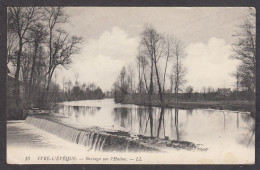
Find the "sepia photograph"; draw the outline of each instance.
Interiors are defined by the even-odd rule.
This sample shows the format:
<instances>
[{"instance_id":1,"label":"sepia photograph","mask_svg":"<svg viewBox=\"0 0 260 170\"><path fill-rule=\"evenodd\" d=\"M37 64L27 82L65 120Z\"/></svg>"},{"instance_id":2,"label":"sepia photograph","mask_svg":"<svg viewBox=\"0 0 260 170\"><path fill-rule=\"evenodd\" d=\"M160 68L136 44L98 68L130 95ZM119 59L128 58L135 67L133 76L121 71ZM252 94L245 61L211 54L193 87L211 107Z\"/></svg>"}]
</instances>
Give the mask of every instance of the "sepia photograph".
<instances>
[{"instance_id":1,"label":"sepia photograph","mask_svg":"<svg viewBox=\"0 0 260 170\"><path fill-rule=\"evenodd\" d=\"M48 6L44 7L24 6L9 6L7 10L7 97L6 156L7 164L194 164L228 164L255 164L256 80L256 11L254 7L82 7L72 7Z\"/></svg>"}]
</instances>

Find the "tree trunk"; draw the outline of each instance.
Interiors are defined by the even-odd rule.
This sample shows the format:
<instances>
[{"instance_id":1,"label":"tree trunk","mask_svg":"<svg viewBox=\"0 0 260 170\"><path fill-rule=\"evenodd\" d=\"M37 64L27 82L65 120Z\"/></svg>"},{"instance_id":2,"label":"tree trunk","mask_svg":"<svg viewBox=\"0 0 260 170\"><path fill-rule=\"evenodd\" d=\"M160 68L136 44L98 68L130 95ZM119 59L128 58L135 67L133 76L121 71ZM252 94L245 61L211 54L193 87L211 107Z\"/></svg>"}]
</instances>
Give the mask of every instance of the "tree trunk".
<instances>
[{"instance_id":1,"label":"tree trunk","mask_svg":"<svg viewBox=\"0 0 260 170\"><path fill-rule=\"evenodd\" d=\"M139 85L139 96L141 93L141 73L140 62L140 58L138 61L138 71Z\"/></svg>"},{"instance_id":2,"label":"tree trunk","mask_svg":"<svg viewBox=\"0 0 260 170\"><path fill-rule=\"evenodd\" d=\"M51 82L51 81L53 74L55 68L53 68L48 75L47 84L47 86L43 96L43 103L44 107L46 107L48 102L49 97L49 93Z\"/></svg>"},{"instance_id":3,"label":"tree trunk","mask_svg":"<svg viewBox=\"0 0 260 170\"><path fill-rule=\"evenodd\" d=\"M153 87L153 55L151 58L151 68L150 83L149 96L149 100L151 106L152 105L152 101Z\"/></svg>"},{"instance_id":4,"label":"tree trunk","mask_svg":"<svg viewBox=\"0 0 260 170\"><path fill-rule=\"evenodd\" d=\"M163 80L163 92L165 92L165 81L166 73L168 64L169 54L170 56L169 52L170 54L169 50L169 46L168 48L168 52L167 50L168 54L167 55L165 68Z\"/></svg>"},{"instance_id":5,"label":"tree trunk","mask_svg":"<svg viewBox=\"0 0 260 170\"><path fill-rule=\"evenodd\" d=\"M37 54L38 44L39 43L35 42L35 45L33 58L31 72L29 83L29 97L31 100L31 96L33 91L33 87L32 83L34 75L35 65L36 56Z\"/></svg>"},{"instance_id":6,"label":"tree trunk","mask_svg":"<svg viewBox=\"0 0 260 170\"><path fill-rule=\"evenodd\" d=\"M164 102L163 97L161 86L160 79L159 78L159 74L157 66L157 62L154 60L156 74L157 76L157 81L159 90L160 100L162 104Z\"/></svg>"},{"instance_id":7,"label":"tree trunk","mask_svg":"<svg viewBox=\"0 0 260 170\"><path fill-rule=\"evenodd\" d=\"M18 106L20 105L20 85L19 78L20 70L21 58L23 45L22 42L21 37L19 37L19 48L17 56L17 63L15 75L15 85L14 94L17 107Z\"/></svg>"},{"instance_id":8,"label":"tree trunk","mask_svg":"<svg viewBox=\"0 0 260 170\"><path fill-rule=\"evenodd\" d=\"M178 109L179 106L178 97L179 85L180 81L179 83L180 79L179 81L179 68L178 57L178 53L176 56L177 58L177 59L176 63L177 61L176 65L177 63L176 70L176 84L175 88L176 100L176 105Z\"/></svg>"}]
</instances>

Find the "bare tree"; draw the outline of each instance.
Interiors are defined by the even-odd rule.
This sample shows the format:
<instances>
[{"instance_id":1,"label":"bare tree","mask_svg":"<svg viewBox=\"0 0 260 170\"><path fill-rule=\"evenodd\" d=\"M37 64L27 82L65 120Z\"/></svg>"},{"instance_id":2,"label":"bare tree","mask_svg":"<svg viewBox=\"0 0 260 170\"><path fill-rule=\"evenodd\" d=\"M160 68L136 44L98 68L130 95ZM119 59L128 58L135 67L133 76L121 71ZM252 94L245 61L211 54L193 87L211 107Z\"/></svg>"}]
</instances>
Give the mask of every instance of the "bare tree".
<instances>
[{"instance_id":1,"label":"bare tree","mask_svg":"<svg viewBox=\"0 0 260 170\"><path fill-rule=\"evenodd\" d=\"M65 93L65 88L66 80L64 76L63 77L62 81L63 89L63 93Z\"/></svg>"},{"instance_id":2,"label":"bare tree","mask_svg":"<svg viewBox=\"0 0 260 170\"><path fill-rule=\"evenodd\" d=\"M232 56L233 59L236 59L241 61L241 63L238 69L238 71L241 76L242 81L241 84L242 85L246 88L247 88L248 92L252 92L254 96L254 101L255 99L256 85L256 20L255 22L256 16L255 9L253 8L249 8L249 17L245 18L243 22L239 27L240 31L236 36L238 37L237 43L234 44L234 49L235 55Z\"/></svg>"},{"instance_id":3,"label":"bare tree","mask_svg":"<svg viewBox=\"0 0 260 170\"><path fill-rule=\"evenodd\" d=\"M68 89L68 93L71 94L71 89L73 85L73 84L70 79L68 82L67 80L67 84L66 82Z\"/></svg>"},{"instance_id":4,"label":"bare tree","mask_svg":"<svg viewBox=\"0 0 260 170\"><path fill-rule=\"evenodd\" d=\"M134 91L135 86L134 88L135 81L134 76L135 78L135 72L132 64L130 64L127 66L127 70L126 70L129 81L130 87L130 93L133 93Z\"/></svg>"},{"instance_id":5,"label":"bare tree","mask_svg":"<svg viewBox=\"0 0 260 170\"><path fill-rule=\"evenodd\" d=\"M19 81L20 70L21 64L21 58L23 50L23 45L26 43L25 38L27 35L29 28L37 21L41 18L41 15L39 15L39 9L41 8L31 7L9 7L8 10L8 30L11 31L17 36L18 40L18 50L16 56L16 63L15 82L15 88L14 93L16 100L16 105L19 105L20 101Z\"/></svg>"},{"instance_id":6,"label":"bare tree","mask_svg":"<svg viewBox=\"0 0 260 170\"><path fill-rule=\"evenodd\" d=\"M147 75L146 68L147 70L147 66L149 66L147 61L146 58L147 57L145 57L140 54L137 57L137 58L139 65L139 85L140 91L141 93L144 88L145 90L145 91L149 93L150 89L149 91L147 76L146 73Z\"/></svg>"},{"instance_id":7,"label":"bare tree","mask_svg":"<svg viewBox=\"0 0 260 170\"><path fill-rule=\"evenodd\" d=\"M138 71L138 88L139 96L141 94L142 90L142 84L144 83L142 83L141 68L141 57L139 54L136 59L137 63Z\"/></svg>"},{"instance_id":8,"label":"bare tree","mask_svg":"<svg viewBox=\"0 0 260 170\"><path fill-rule=\"evenodd\" d=\"M20 71L20 81L21 81L26 84L28 84L28 82L30 78L30 71L31 61L31 57L33 52L33 48L32 44L26 43L23 48L23 51L20 63L21 70ZM28 95L29 87L27 86L22 86L25 93L24 93L23 97L26 97L27 99Z\"/></svg>"},{"instance_id":9,"label":"bare tree","mask_svg":"<svg viewBox=\"0 0 260 170\"><path fill-rule=\"evenodd\" d=\"M203 94L203 98L205 101L206 96L206 92L207 90L205 86L203 86L201 90L201 91Z\"/></svg>"},{"instance_id":10,"label":"bare tree","mask_svg":"<svg viewBox=\"0 0 260 170\"><path fill-rule=\"evenodd\" d=\"M79 74L77 73L74 74L75 80L75 86L79 86L78 77L79 79Z\"/></svg>"},{"instance_id":11,"label":"bare tree","mask_svg":"<svg viewBox=\"0 0 260 170\"><path fill-rule=\"evenodd\" d=\"M45 27L40 23L36 23L35 25L30 28L30 32L28 37L27 40L29 42L33 44L33 53L32 58L31 71L29 83L29 98L30 98L32 93L34 84L33 83L35 76L35 69L36 59L38 55L39 51L39 48L44 41L47 36L47 33Z\"/></svg>"},{"instance_id":12,"label":"bare tree","mask_svg":"<svg viewBox=\"0 0 260 170\"><path fill-rule=\"evenodd\" d=\"M176 98L176 104L178 108L178 94L182 87L185 83L186 82L185 78L186 72L187 71L183 64L182 65L182 60L186 55L185 50L185 46L182 41L178 40L180 39L175 38L173 42L173 53L175 60L174 65L173 63L172 74L172 78L174 82L174 90Z\"/></svg>"},{"instance_id":13,"label":"bare tree","mask_svg":"<svg viewBox=\"0 0 260 170\"><path fill-rule=\"evenodd\" d=\"M191 99L193 91L194 91L192 86L188 86L185 91L186 91L186 95L187 95L186 101L189 99Z\"/></svg>"},{"instance_id":14,"label":"bare tree","mask_svg":"<svg viewBox=\"0 0 260 170\"><path fill-rule=\"evenodd\" d=\"M147 25L146 24L145 29L141 34L141 39L139 47L140 53L142 57L143 66L150 66L150 83L148 91L149 95L149 96L150 105L152 101L151 97L154 91L154 89L153 84L154 86L153 80L154 72L153 74L154 68L154 61L153 63L154 57L152 49L154 44L153 39L154 30ZM146 78L145 79L146 81Z\"/></svg>"},{"instance_id":15,"label":"bare tree","mask_svg":"<svg viewBox=\"0 0 260 170\"><path fill-rule=\"evenodd\" d=\"M48 42L49 50L49 69L48 73L51 72L52 67L53 49L53 41L52 43L54 36L54 30L57 24L64 23L67 21L66 15L64 13L63 9L60 7L45 7L43 13L43 17L44 19L47 23L49 34L49 44Z\"/></svg>"},{"instance_id":16,"label":"bare tree","mask_svg":"<svg viewBox=\"0 0 260 170\"><path fill-rule=\"evenodd\" d=\"M97 88L95 84L95 82L94 84L93 82L89 84L89 88L92 92L93 91Z\"/></svg>"},{"instance_id":17,"label":"bare tree","mask_svg":"<svg viewBox=\"0 0 260 170\"><path fill-rule=\"evenodd\" d=\"M61 7L45 7L43 13L43 18L45 22L47 22L48 31L49 37L48 45L49 51L49 59L48 70L46 74L47 78L47 84L46 91L47 95L50 87L50 86L53 73L56 68L60 63L58 65L57 58L59 58L58 52L62 53L61 52L65 42L68 37L68 34L60 29L56 31L55 29L59 24L64 23L67 21L67 17ZM46 94L43 94L43 100L46 100ZM60 56L64 58L64 55Z\"/></svg>"},{"instance_id":18,"label":"bare tree","mask_svg":"<svg viewBox=\"0 0 260 170\"><path fill-rule=\"evenodd\" d=\"M7 35L7 64L11 61L13 62L14 61L17 50L17 35L13 32L10 30L8 30Z\"/></svg>"},{"instance_id":19,"label":"bare tree","mask_svg":"<svg viewBox=\"0 0 260 170\"><path fill-rule=\"evenodd\" d=\"M149 95L149 99L151 104L151 97L154 91L154 82L153 84L154 76L154 68L157 77L157 81L159 90L160 98L161 102L163 102L162 88L161 85L158 67L158 62L162 55L163 50L164 42L163 36L156 31L152 26L146 25L144 30L141 34L141 39L139 49L141 50L139 50L142 57L143 63L145 62L145 64L150 66L150 78Z\"/></svg>"},{"instance_id":20,"label":"bare tree","mask_svg":"<svg viewBox=\"0 0 260 170\"><path fill-rule=\"evenodd\" d=\"M235 84L236 88L237 93L239 90L239 88L241 80L240 81L241 77L240 79L241 76L239 72L239 67L236 67L236 71L235 72L231 74L234 78L235 76L236 82Z\"/></svg>"},{"instance_id":21,"label":"bare tree","mask_svg":"<svg viewBox=\"0 0 260 170\"><path fill-rule=\"evenodd\" d=\"M154 61L153 59L154 63L155 69L157 79L157 83L159 92L161 104L162 103L164 102L163 95L164 90L161 83L159 69L158 63L160 59L163 55L164 46L165 44L164 37L161 35L159 34L155 36L155 42L159 42L157 43L155 43L153 52L154 54Z\"/></svg>"},{"instance_id":22,"label":"bare tree","mask_svg":"<svg viewBox=\"0 0 260 170\"><path fill-rule=\"evenodd\" d=\"M129 79L127 79L127 75L125 67L124 66L121 70L121 71L118 77L117 78L116 82L113 84L114 88L114 93L116 102L123 102L125 98L125 97L128 93L130 88Z\"/></svg>"},{"instance_id":23,"label":"bare tree","mask_svg":"<svg viewBox=\"0 0 260 170\"><path fill-rule=\"evenodd\" d=\"M51 84L51 80L54 72L57 67L60 66L65 67L63 68L68 68L68 67L71 62L71 56L78 53L80 49L79 49L78 45L82 42L82 38L80 37L75 36L69 37L69 34L64 31L59 29L58 31L57 29L57 35L53 37L53 41L52 39L53 44L51 46L52 50L51 62L49 62L49 68L47 74L48 75L46 91L48 95L48 92Z\"/></svg>"},{"instance_id":24,"label":"bare tree","mask_svg":"<svg viewBox=\"0 0 260 170\"><path fill-rule=\"evenodd\" d=\"M173 38L174 40L173 36L172 36L168 34L167 36L166 34L165 42L166 40L165 45L166 43L165 48L165 57L166 55L165 68L163 78L163 92L165 92L165 88L166 74L168 66L168 64L171 57L172 59L173 55L173 50L172 52L173 48L172 50L173 46ZM171 90L172 93L172 80L170 80Z\"/></svg>"}]
</instances>

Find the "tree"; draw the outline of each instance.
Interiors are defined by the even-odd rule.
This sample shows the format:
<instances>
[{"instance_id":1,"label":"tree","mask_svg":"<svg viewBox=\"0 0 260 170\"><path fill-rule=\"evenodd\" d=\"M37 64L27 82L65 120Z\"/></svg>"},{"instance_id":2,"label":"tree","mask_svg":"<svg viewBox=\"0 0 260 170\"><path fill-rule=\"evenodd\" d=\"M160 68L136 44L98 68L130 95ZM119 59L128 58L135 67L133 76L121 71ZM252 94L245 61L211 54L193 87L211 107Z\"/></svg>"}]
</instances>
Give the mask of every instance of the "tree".
<instances>
[{"instance_id":1,"label":"tree","mask_svg":"<svg viewBox=\"0 0 260 170\"><path fill-rule=\"evenodd\" d=\"M144 30L141 34L141 38L139 48L139 53L142 57L143 63L150 66L150 79L149 96L150 104L151 102L151 97L154 91L154 85L153 81L154 77L154 68L156 74L159 91L160 97L160 101L163 102L162 88L159 76L158 66L158 62L162 55L164 43L164 39L162 35L157 32L152 26L146 25Z\"/></svg>"},{"instance_id":2,"label":"tree","mask_svg":"<svg viewBox=\"0 0 260 170\"><path fill-rule=\"evenodd\" d=\"M75 81L75 86L79 86L79 84L78 80L79 74L77 72L75 75L74 73Z\"/></svg>"},{"instance_id":3,"label":"tree","mask_svg":"<svg viewBox=\"0 0 260 170\"><path fill-rule=\"evenodd\" d=\"M94 91L97 87L96 84L92 82L92 83L89 84L89 87L90 91Z\"/></svg>"},{"instance_id":4,"label":"tree","mask_svg":"<svg viewBox=\"0 0 260 170\"><path fill-rule=\"evenodd\" d=\"M192 86L188 86L185 91L186 91L187 97L187 99L191 99L193 91L193 87Z\"/></svg>"},{"instance_id":5,"label":"tree","mask_svg":"<svg viewBox=\"0 0 260 170\"><path fill-rule=\"evenodd\" d=\"M154 45L154 51L153 49L154 57L154 64L156 73L158 89L159 90L160 100L162 104L164 102L163 95L164 90L161 83L159 72L159 68L158 64L159 60L162 56L162 51L163 53L165 43L164 38L162 35L159 34L155 36L155 42L159 42L158 43ZM164 84L164 82L165 78L163 81ZM163 84L163 86L165 85Z\"/></svg>"},{"instance_id":6,"label":"tree","mask_svg":"<svg viewBox=\"0 0 260 170\"><path fill-rule=\"evenodd\" d=\"M63 66L61 67L67 68L68 66L71 62L71 56L78 53L79 51L78 43L79 45L82 41L82 38L80 37L75 36L69 37L69 34L64 31L59 29L60 30L57 30L58 35L53 38L52 50L50 51L53 51L51 58L51 62L49 62L49 69L47 73L48 77L48 81L46 90L48 92L51 81L54 71L58 66Z\"/></svg>"},{"instance_id":7,"label":"tree","mask_svg":"<svg viewBox=\"0 0 260 170\"><path fill-rule=\"evenodd\" d=\"M53 54L54 48L53 50L54 42L53 44L54 34L54 29L56 25L60 23L64 23L67 21L67 17L66 17L62 8L60 7L45 7L43 13L43 20L47 22L49 37L48 48L49 46L49 66L48 71L46 75L48 75L48 82L47 89L49 89L49 87L52 75L51 74L53 67L53 59L56 54ZM60 31L60 36L62 32L63 31ZM58 47L58 45L55 46ZM57 45L57 42L56 43Z\"/></svg>"},{"instance_id":8,"label":"tree","mask_svg":"<svg viewBox=\"0 0 260 170\"><path fill-rule=\"evenodd\" d=\"M145 28L145 29L141 34L141 40L139 46L139 53L141 56L141 60L143 64L143 67L148 66L150 66L150 84L148 90L150 105L151 103L151 97L154 91L153 83L153 79L154 61L153 63L154 58L152 48L154 47L152 47L154 43L153 42L153 38L152 33L153 35L154 30L148 27L150 26L146 25ZM145 74L144 72L143 70L143 74ZM145 70L145 68L142 69ZM146 81L146 78L145 79ZM148 85L147 86L148 88Z\"/></svg>"},{"instance_id":9,"label":"tree","mask_svg":"<svg viewBox=\"0 0 260 170\"><path fill-rule=\"evenodd\" d=\"M249 13L250 13L249 17L245 18L239 28L240 32L236 35L238 37L237 42L233 45L235 54L231 57L240 61L242 61L241 62L238 68L238 74L240 75L241 79L241 86L242 86L247 89L248 92L253 94L255 101L256 85L256 24L255 20L256 16L255 9L253 8L249 8Z\"/></svg>"},{"instance_id":10,"label":"tree","mask_svg":"<svg viewBox=\"0 0 260 170\"><path fill-rule=\"evenodd\" d=\"M203 96L204 101L206 97L206 90L207 90L205 86L203 86L201 92L202 90Z\"/></svg>"},{"instance_id":11,"label":"tree","mask_svg":"<svg viewBox=\"0 0 260 170\"><path fill-rule=\"evenodd\" d=\"M133 65L129 64L127 67L127 76L129 81L130 87L130 91L129 89L130 93L133 93L134 91L134 87L135 89L134 84L135 80L134 82L135 73L134 70Z\"/></svg>"},{"instance_id":12,"label":"tree","mask_svg":"<svg viewBox=\"0 0 260 170\"><path fill-rule=\"evenodd\" d=\"M29 30L32 25L42 17L43 16L39 15L40 8L32 7L9 7L7 17L8 15L8 31L10 31L14 33L18 39L18 50L16 54L16 64L15 81L15 85L14 94L16 101L16 105L20 105L20 96L19 83L19 79L21 64L21 58L23 50L23 47L26 42L26 37Z\"/></svg>"},{"instance_id":13,"label":"tree","mask_svg":"<svg viewBox=\"0 0 260 170\"><path fill-rule=\"evenodd\" d=\"M140 35L140 40L138 48L138 54L136 58L136 62L138 71L138 83L137 83L140 100L142 100L141 94L145 92L148 93L149 101L150 105L152 105L152 98L154 93L159 94L160 104L164 103L164 97L166 82L166 77L168 68L170 61L173 61L173 65L170 77L170 81L171 91L173 91L173 85L175 90L175 94L177 94L181 91L183 86L185 82L185 78L186 69L182 63L182 59L186 56L185 49L185 45L181 41L174 37L169 35L164 36L155 29L150 25L145 25L144 29ZM126 73L130 88L129 92L133 93L132 80L133 82L132 73L132 69L128 68ZM117 87L121 87L119 79L114 84L114 91L117 92L119 88ZM123 72L121 69L121 75Z\"/></svg>"},{"instance_id":14,"label":"tree","mask_svg":"<svg viewBox=\"0 0 260 170\"><path fill-rule=\"evenodd\" d=\"M165 85L166 75L168 63L170 58L173 57L172 50L173 50L172 48L173 44L172 46L173 42L173 37L169 35L166 35L166 46L165 50L166 60L164 73L163 80L163 92L165 92ZM172 80L170 80L171 86L171 93L172 91Z\"/></svg>"},{"instance_id":15,"label":"tree","mask_svg":"<svg viewBox=\"0 0 260 170\"><path fill-rule=\"evenodd\" d=\"M40 49L39 49L42 43L44 43L44 41L47 36L47 32L43 24L42 24L38 22L33 26L30 29L30 31L29 35L27 39L28 42L32 43L33 47L33 54L32 59L31 70L29 82L29 98L30 98L33 91L33 86L34 86L33 82L35 78L35 69L36 59L38 55Z\"/></svg>"},{"instance_id":16,"label":"tree","mask_svg":"<svg viewBox=\"0 0 260 170\"><path fill-rule=\"evenodd\" d=\"M139 74L139 93L143 92L147 92L149 93L150 91L148 86L148 82L146 74L147 74L146 69L148 65L148 63L145 57L141 55L141 51L140 53L137 57L138 64Z\"/></svg>"},{"instance_id":17,"label":"tree","mask_svg":"<svg viewBox=\"0 0 260 170\"><path fill-rule=\"evenodd\" d=\"M9 30L7 32L7 65L10 61L14 63L15 56L17 51L17 35L13 32L12 32L11 28L8 27Z\"/></svg>"},{"instance_id":18,"label":"tree","mask_svg":"<svg viewBox=\"0 0 260 170\"><path fill-rule=\"evenodd\" d=\"M43 108L51 103L62 99L65 96L60 95L56 97L55 94L60 94L62 91L54 91L60 88L56 83L56 77L53 83L52 77L57 67L68 68L71 61L71 57L80 51L79 45L82 41L82 37L71 36L65 31L61 29L61 24L67 22L67 17L61 7L47 7L43 8L37 7L10 7L8 10L8 36L7 51L8 63L11 62L16 67L15 76L15 87L13 91L15 99L16 106L24 106L16 108L22 109L26 106L31 106L36 104L38 108ZM20 87L24 87L23 100L24 105L20 105ZM65 86L65 79L63 82L63 93L65 94L64 84ZM21 80L25 86L19 86ZM71 93L71 87L69 87L69 93ZM48 95L52 92L52 96Z\"/></svg>"},{"instance_id":19,"label":"tree","mask_svg":"<svg viewBox=\"0 0 260 170\"><path fill-rule=\"evenodd\" d=\"M142 87L143 85L141 73L141 57L139 54L136 59L137 63L138 71L138 88L139 96L142 92Z\"/></svg>"},{"instance_id":20,"label":"tree","mask_svg":"<svg viewBox=\"0 0 260 170\"><path fill-rule=\"evenodd\" d=\"M50 87L53 74L56 68L60 66L67 68L68 66L71 62L71 56L78 53L79 51L79 47L78 45L82 42L82 38L80 37L74 36L70 37L68 33L60 28L56 29L55 29L59 24L66 23L67 21L67 17L61 7L46 7L45 9L44 7L43 18L45 22L47 22L49 38L48 42L49 54L49 59L48 70L46 74L47 78L46 92L45 92L43 96L45 102L47 100Z\"/></svg>"},{"instance_id":21,"label":"tree","mask_svg":"<svg viewBox=\"0 0 260 170\"><path fill-rule=\"evenodd\" d=\"M174 71L173 67L171 70L170 76L169 74L170 86L170 92L173 93L175 81L175 77L173 73Z\"/></svg>"},{"instance_id":22,"label":"tree","mask_svg":"<svg viewBox=\"0 0 260 170\"><path fill-rule=\"evenodd\" d=\"M174 90L176 98L176 104L178 108L178 94L180 90L181 92L182 87L186 82L185 78L186 72L187 71L183 64L182 65L182 60L186 55L185 50L185 46L182 41L178 40L180 39L175 38L173 44L173 53L175 60L174 65L173 63L172 74L172 79L174 80L170 80L174 82Z\"/></svg>"},{"instance_id":23,"label":"tree","mask_svg":"<svg viewBox=\"0 0 260 170\"><path fill-rule=\"evenodd\" d=\"M71 94L71 89L73 85L72 81L70 79L69 82L68 80L66 84L67 84L69 94Z\"/></svg>"},{"instance_id":24,"label":"tree","mask_svg":"<svg viewBox=\"0 0 260 170\"><path fill-rule=\"evenodd\" d=\"M124 66L121 70L121 71L118 77L117 78L116 82L113 84L114 88L114 93L116 102L121 102L123 101L125 97L128 93L130 89L130 86L129 81L128 81L125 67Z\"/></svg>"},{"instance_id":25,"label":"tree","mask_svg":"<svg viewBox=\"0 0 260 170\"><path fill-rule=\"evenodd\" d=\"M236 88L237 93L238 92L240 87L241 82L241 78L240 71L242 70L239 70L239 65L237 68L236 66L236 71L233 73L232 74L233 78L234 76L236 80L235 86Z\"/></svg>"}]
</instances>

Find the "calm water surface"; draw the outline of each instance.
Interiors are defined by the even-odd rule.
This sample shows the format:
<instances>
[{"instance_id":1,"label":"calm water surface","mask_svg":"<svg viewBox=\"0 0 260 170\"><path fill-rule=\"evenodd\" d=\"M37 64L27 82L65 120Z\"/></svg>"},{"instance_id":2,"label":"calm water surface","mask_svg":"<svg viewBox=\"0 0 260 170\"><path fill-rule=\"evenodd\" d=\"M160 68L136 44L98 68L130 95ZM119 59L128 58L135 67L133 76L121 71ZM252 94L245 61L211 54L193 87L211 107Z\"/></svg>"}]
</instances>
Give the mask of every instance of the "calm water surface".
<instances>
[{"instance_id":1,"label":"calm water surface","mask_svg":"<svg viewBox=\"0 0 260 170\"><path fill-rule=\"evenodd\" d=\"M202 144L209 148L230 147L230 146L234 147L253 148L255 143L254 131L255 129L255 121L250 117L249 113L217 110L208 110L196 109L194 110L170 109L155 107L148 107L126 104L117 104L111 99L106 99L102 100L95 100L75 101L60 103L56 113L70 118L71 119L64 119L65 123L74 124L74 125L83 127L96 126L106 128L116 128L125 130L135 134L139 134L150 137L155 137L181 141L189 141L198 144Z\"/></svg>"}]
</instances>

